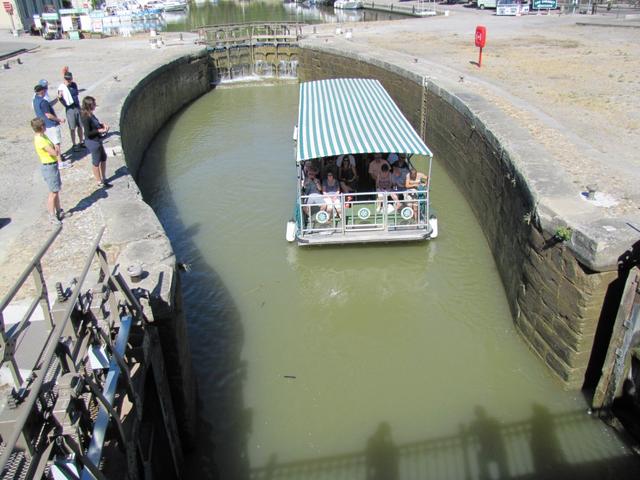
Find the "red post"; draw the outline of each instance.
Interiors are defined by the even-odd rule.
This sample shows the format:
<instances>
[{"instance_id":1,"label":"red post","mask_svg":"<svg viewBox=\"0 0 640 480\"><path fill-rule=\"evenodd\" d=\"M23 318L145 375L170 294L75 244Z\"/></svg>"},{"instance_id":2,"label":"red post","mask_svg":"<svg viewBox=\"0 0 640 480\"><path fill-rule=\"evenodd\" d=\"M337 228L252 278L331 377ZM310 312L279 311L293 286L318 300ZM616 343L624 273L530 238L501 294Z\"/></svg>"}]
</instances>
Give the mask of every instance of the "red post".
<instances>
[{"instance_id":1,"label":"red post","mask_svg":"<svg viewBox=\"0 0 640 480\"><path fill-rule=\"evenodd\" d=\"M475 45L480 48L479 53L478 67L481 68L482 58L482 50L486 43L486 27L482 26L477 26L475 33Z\"/></svg>"}]
</instances>

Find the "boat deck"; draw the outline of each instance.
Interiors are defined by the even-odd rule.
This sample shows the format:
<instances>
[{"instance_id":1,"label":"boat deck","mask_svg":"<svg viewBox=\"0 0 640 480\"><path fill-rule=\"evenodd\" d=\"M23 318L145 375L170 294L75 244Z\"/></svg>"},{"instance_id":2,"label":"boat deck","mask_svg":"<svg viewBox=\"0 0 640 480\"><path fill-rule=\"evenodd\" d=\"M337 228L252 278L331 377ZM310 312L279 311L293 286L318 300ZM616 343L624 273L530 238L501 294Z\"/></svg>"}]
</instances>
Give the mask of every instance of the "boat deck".
<instances>
[{"instance_id":1,"label":"boat deck","mask_svg":"<svg viewBox=\"0 0 640 480\"><path fill-rule=\"evenodd\" d=\"M377 243L398 242L421 241L429 239L431 235L431 230L418 229L408 230L382 231L378 230L372 231L349 231L343 234L341 231L328 231L309 234L297 238L298 245L302 246L325 245L332 245L356 243Z\"/></svg>"}]
</instances>

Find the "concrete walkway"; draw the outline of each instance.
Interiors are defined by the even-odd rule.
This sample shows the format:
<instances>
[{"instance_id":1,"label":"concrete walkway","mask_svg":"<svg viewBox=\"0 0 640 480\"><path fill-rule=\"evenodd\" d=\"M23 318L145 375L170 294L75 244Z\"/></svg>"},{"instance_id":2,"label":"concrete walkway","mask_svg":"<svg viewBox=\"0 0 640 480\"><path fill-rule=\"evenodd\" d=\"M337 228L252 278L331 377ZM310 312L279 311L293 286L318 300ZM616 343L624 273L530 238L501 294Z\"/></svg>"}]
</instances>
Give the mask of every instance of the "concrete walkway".
<instances>
[{"instance_id":1,"label":"concrete walkway","mask_svg":"<svg viewBox=\"0 0 640 480\"><path fill-rule=\"evenodd\" d=\"M193 43L194 37L186 35L181 42L177 35L165 35L166 47L152 50L147 35L126 39L120 38L74 41L67 40L45 41L39 38L15 39L7 34L0 41L0 53L29 48L28 52L12 58L9 70L0 70L3 99L0 109L0 245L0 299L4 295L53 228L48 222L45 207L47 191L40 173L38 161L33 145L33 134L29 124L34 115L32 105L33 87L42 77L50 82L50 96L55 96L62 77L62 67L68 66L82 91L80 96L93 95L99 104L95 114L100 120L110 125L112 133L105 143L108 152L107 173L113 180L113 189L98 189L92 175L89 152L72 153L73 167L61 171L63 183L61 197L63 209L74 212L64 223L63 231L44 260L45 276L52 282L58 280L67 282L81 270L81 264L100 226L107 224L103 245L107 247L112 261L117 255L119 242L109 236L117 229L118 216L113 213L115 203L128 199L139 202L139 191L124 167L122 155L112 156L120 144L118 122L123 102L130 91L144 76L173 59L203 49ZM71 147L69 129L63 124L63 152ZM65 116L61 105L54 105L57 115ZM132 224L128 228L135 237L136 225ZM159 223L153 229L162 234ZM141 218L140 223L149 223L148 219ZM149 208L150 218L155 218Z\"/></svg>"}]
</instances>

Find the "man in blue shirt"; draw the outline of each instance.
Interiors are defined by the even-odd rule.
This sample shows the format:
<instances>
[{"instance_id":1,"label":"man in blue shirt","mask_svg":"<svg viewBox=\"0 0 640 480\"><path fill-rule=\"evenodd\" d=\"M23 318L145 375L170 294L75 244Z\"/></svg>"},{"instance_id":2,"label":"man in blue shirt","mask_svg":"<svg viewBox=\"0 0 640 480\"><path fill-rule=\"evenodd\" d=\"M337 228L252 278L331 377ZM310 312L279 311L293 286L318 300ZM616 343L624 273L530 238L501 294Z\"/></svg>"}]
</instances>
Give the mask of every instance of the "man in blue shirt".
<instances>
[{"instance_id":1,"label":"man in blue shirt","mask_svg":"<svg viewBox=\"0 0 640 480\"><path fill-rule=\"evenodd\" d=\"M45 99L46 90L40 83L34 87L35 95L33 99L33 105L36 116L43 119L45 124L45 134L51 141L54 145L58 162L59 168L67 168L70 166L69 162L64 162L62 158L60 146L61 139L60 124L65 123L65 119L58 118L50 103Z\"/></svg>"}]
</instances>

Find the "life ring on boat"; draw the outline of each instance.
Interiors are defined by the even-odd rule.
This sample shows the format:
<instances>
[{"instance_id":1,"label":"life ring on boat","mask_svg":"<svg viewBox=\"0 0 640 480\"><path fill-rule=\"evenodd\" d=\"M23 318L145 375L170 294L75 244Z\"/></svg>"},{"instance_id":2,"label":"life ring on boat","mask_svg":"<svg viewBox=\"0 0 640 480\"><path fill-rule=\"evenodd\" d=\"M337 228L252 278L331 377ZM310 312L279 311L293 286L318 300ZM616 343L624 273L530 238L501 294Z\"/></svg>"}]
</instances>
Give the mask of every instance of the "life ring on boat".
<instances>
[{"instance_id":1,"label":"life ring on boat","mask_svg":"<svg viewBox=\"0 0 640 480\"><path fill-rule=\"evenodd\" d=\"M362 220L367 220L371 216L371 212L368 207L363 207L359 209L357 213L358 217Z\"/></svg>"},{"instance_id":2,"label":"life ring on boat","mask_svg":"<svg viewBox=\"0 0 640 480\"><path fill-rule=\"evenodd\" d=\"M413 209L410 207L405 207L400 211L401 216L404 220L408 220L412 218L413 216Z\"/></svg>"},{"instance_id":3,"label":"life ring on boat","mask_svg":"<svg viewBox=\"0 0 640 480\"><path fill-rule=\"evenodd\" d=\"M321 210L316 213L315 218L316 221L321 224L325 224L329 221L330 217L328 213L323 210Z\"/></svg>"}]
</instances>

